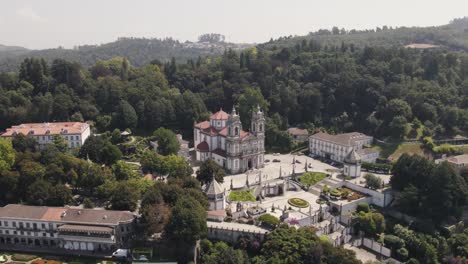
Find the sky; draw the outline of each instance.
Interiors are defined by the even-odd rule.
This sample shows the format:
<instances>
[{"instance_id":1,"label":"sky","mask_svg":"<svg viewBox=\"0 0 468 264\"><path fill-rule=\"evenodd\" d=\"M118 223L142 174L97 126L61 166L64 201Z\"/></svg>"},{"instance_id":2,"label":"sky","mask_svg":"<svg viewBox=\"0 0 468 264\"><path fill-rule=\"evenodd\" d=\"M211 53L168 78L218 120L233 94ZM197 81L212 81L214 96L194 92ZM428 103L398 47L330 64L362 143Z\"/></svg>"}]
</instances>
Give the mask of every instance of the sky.
<instances>
[{"instance_id":1,"label":"sky","mask_svg":"<svg viewBox=\"0 0 468 264\"><path fill-rule=\"evenodd\" d=\"M454 18L468 16L468 0L315 0L129 0L0 0L0 44L21 46L32 49L55 48L59 46L67 48L87 44L101 44L114 41L119 37L136 37L157 38L172 37L181 41L196 41L198 36L204 33L220 33L226 36L226 42L260 43L271 39L289 35L304 35L311 31L336 26L348 29L367 29L385 25L392 26L430 26L446 24Z\"/></svg>"}]
</instances>

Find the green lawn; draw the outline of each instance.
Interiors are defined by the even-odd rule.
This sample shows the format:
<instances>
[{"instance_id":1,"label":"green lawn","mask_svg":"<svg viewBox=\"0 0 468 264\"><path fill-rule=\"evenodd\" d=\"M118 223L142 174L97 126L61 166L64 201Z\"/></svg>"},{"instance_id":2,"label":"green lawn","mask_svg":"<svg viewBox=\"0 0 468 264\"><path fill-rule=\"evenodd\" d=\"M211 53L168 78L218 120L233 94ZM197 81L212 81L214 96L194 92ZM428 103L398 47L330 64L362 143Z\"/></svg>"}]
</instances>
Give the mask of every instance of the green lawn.
<instances>
[{"instance_id":1,"label":"green lawn","mask_svg":"<svg viewBox=\"0 0 468 264\"><path fill-rule=\"evenodd\" d=\"M256 201L255 197L254 196L250 190L240 190L238 191L231 191L229 195L229 200L234 201Z\"/></svg>"},{"instance_id":2,"label":"green lawn","mask_svg":"<svg viewBox=\"0 0 468 264\"><path fill-rule=\"evenodd\" d=\"M423 156L424 154L423 150L421 147L422 144L418 142L419 143L405 143L398 145L397 149L388 157L391 161L396 160L404 153L410 154L417 154Z\"/></svg>"},{"instance_id":3,"label":"green lawn","mask_svg":"<svg viewBox=\"0 0 468 264\"><path fill-rule=\"evenodd\" d=\"M399 143L379 144L381 143L376 144L373 148L379 150L380 150L380 158L384 159L397 160L403 153L423 155L423 150L421 147L421 143L417 142L413 142L415 143Z\"/></svg>"},{"instance_id":4,"label":"green lawn","mask_svg":"<svg viewBox=\"0 0 468 264\"><path fill-rule=\"evenodd\" d=\"M303 184L307 186L312 186L326 178L328 176L324 173L320 172L307 172L303 174L303 175L299 177L299 181Z\"/></svg>"}]
</instances>

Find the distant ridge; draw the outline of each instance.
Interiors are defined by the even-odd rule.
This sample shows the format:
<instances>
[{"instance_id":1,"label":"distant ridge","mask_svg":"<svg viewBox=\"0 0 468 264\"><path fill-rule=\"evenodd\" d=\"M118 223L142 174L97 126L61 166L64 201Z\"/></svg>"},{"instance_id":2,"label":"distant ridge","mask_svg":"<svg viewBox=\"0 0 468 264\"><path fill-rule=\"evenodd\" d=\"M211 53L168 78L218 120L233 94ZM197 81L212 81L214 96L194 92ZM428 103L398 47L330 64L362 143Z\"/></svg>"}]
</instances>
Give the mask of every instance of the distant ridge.
<instances>
[{"instance_id":1,"label":"distant ridge","mask_svg":"<svg viewBox=\"0 0 468 264\"><path fill-rule=\"evenodd\" d=\"M199 56L203 57L220 55L227 49L241 49L253 46L253 44L241 44L222 42L213 43L205 42L182 42L169 38L164 39L150 38L120 38L116 41L100 45L88 45L80 46L74 49L67 49L61 48L38 50L30 50L20 47L0 46L0 72L18 71L20 63L27 57L41 57L50 62L55 59L59 58L78 62L86 67L93 65L99 60L107 60L119 56L126 57L133 66L141 66L149 63L153 60L168 61L173 57L179 62L185 62L190 59L195 59Z\"/></svg>"}]
</instances>

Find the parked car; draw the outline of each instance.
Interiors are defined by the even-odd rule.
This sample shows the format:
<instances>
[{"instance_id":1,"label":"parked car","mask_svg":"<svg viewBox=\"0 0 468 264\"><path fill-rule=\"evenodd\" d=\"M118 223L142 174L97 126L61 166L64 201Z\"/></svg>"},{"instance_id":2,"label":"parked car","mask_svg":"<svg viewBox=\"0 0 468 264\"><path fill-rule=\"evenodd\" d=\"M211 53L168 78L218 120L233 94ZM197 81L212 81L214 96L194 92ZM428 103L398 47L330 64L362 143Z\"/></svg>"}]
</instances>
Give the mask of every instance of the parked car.
<instances>
[{"instance_id":1,"label":"parked car","mask_svg":"<svg viewBox=\"0 0 468 264\"><path fill-rule=\"evenodd\" d=\"M273 159L273 162L282 162L278 159Z\"/></svg>"},{"instance_id":2,"label":"parked car","mask_svg":"<svg viewBox=\"0 0 468 264\"><path fill-rule=\"evenodd\" d=\"M138 259L139 262L148 262L149 261L146 255L140 255Z\"/></svg>"},{"instance_id":3,"label":"parked car","mask_svg":"<svg viewBox=\"0 0 468 264\"><path fill-rule=\"evenodd\" d=\"M265 163L270 162L270 161L271 160L267 159L264 161Z\"/></svg>"},{"instance_id":4,"label":"parked car","mask_svg":"<svg viewBox=\"0 0 468 264\"><path fill-rule=\"evenodd\" d=\"M295 163L301 164L302 163L298 160L295 160Z\"/></svg>"},{"instance_id":5,"label":"parked car","mask_svg":"<svg viewBox=\"0 0 468 264\"><path fill-rule=\"evenodd\" d=\"M117 259L127 259L129 257L130 253L128 249L117 249L116 251L112 253L112 258Z\"/></svg>"}]
</instances>

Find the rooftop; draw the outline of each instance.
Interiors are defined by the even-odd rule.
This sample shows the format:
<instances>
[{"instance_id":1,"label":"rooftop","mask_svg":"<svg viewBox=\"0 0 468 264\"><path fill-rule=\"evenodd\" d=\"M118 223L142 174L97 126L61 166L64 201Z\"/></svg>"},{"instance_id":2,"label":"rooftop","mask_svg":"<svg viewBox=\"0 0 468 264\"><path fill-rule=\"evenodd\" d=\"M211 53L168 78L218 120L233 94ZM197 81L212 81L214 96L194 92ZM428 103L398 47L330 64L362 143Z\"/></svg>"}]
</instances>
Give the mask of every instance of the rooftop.
<instances>
[{"instance_id":1,"label":"rooftop","mask_svg":"<svg viewBox=\"0 0 468 264\"><path fill-rule=\"evenodd\" d=\"M217 120L227 120L229 116L228 114L221 109L220 110L212 115L211 115L210 119Z\"/></svg>"},{"instance_id":2,"label":"rooftop","mask_svg":"<svg viewBox=\"0 0 468 264\"><path fill-rule=\"evenodd\" d=\"M206 185L204 192L208 195L213 195L220 194L224 192L222 187L214 178L210 183Z\"/></svg>"},{"instance_id":3,"label":"rooftop","mask_svg":"<svg viewBox=\"0 0 468 264\"><path fill-rule=\"evenodd\" d=\"M10 204L0 208L0 218L22 219L35 220L59 222L89 224L116 225L122 222L129 222L134 219L134 215L128 211L117 211L93 209L79 209L63 207L32 206L16 204Z\"/></svg>"},{"instance_id":4,"label":"rooftop","mask_svg":"<svg viewBox=\"0 0 468 264\"><path fill-rule=\"evenodd\" d=\"M322 140L341 145L349 146L353 146L359 141L372 139L372 137L366 135L358 132L354 132L341 134L333 135L324 132L320 132L315 134L310 137L311 138Z\"/></svg>"},{"instance_id":5,"label":"rooftop","mask_svg":"<svg viewBox=\"0 0 468 264\"><path fill-rule=\"evenodd\" d=\"M449 157L448 156L447 161L455 164L468 164L468 154L465 154L456 156Z\"/></svg>"},{"instance_id":6,"label":"rooftop","mask_svg":"<svg viewBox=\"0 0 468 264\"><path fill-rule=\"evenodd\" d=\"M26 123L14 126L7 128L5 133L2 134L2 136L14 136L18 134L31 135L48 135L71 134L80 134L90 126L86 123L78 122L56 122L52 123Z\"/></svg>"},{"instance_id":7,"label":"rooftop","mask_svg":"<svg viewBox=\"0 0 468 264\"><path fill-rule=\"evenodd\" d=\"M301 129L296 127L292 127L287 130L289 134L294 135L307 135L309 134L307 130L308 129Z\"/></svg>"}]
</instances>

